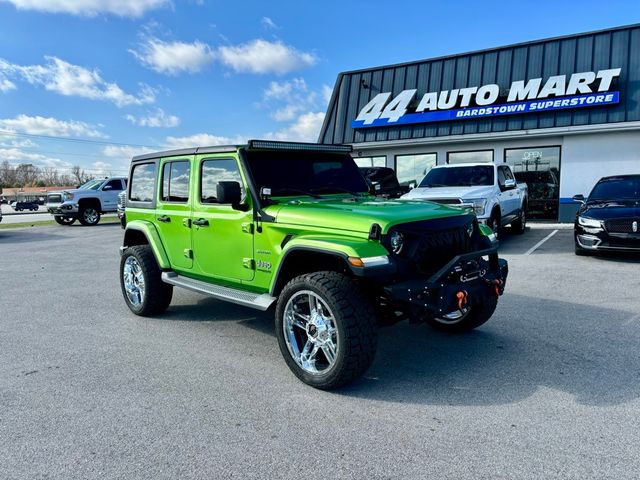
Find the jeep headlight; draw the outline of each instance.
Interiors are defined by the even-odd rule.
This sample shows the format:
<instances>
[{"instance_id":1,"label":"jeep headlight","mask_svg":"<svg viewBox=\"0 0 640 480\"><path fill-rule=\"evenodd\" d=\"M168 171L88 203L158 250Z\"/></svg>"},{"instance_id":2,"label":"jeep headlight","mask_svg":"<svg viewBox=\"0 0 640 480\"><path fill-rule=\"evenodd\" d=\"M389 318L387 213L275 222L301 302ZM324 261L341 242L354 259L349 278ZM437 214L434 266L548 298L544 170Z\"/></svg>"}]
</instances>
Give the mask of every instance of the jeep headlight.
<instances>
[{"instance_id":1,"label":"jeep headlight","mask_svg":"<svg viewBox=\"0 0 640 480\"><path fill-rule=\"evenodd\" d=\"M63 195L64 202L65 201L72 200L74 198L73 194L68 192L64 192Z\"/></svg>"},{"instance_id":2,"label":"jeep headlight","mask_svg":"<svg viewBox=\"0 0 640 480\"><path fill-rule=\"evenodd\" d=\"M467 203L471 206L472 206L474 211L476 215L482 215L484 212L487 201L488 200L484 199L480 198L481 199L474 199L466 200L465 203Z\"/></svg>"},{"instance_id":3,"label":"jeep headlight","mask_svg":"<svg viewBox=\"0 0 640 480\"><path fill-rule=\"evenodd\" d=\"M594 219L587 217L578 216L578 224L584 227L602 229L602 221Z\"/></svg>"},{"instance_id":4,"label":"jeep headlight","mask_svg":"<svg viewBox=\"0 0 640 480\"><path fill-rule=\"evenodd\" d=\"M404 245L404 236L401 232L393 231L390 235L390 243L393 254L398 254L401 252Z\"/></svg>"}]
</instances>

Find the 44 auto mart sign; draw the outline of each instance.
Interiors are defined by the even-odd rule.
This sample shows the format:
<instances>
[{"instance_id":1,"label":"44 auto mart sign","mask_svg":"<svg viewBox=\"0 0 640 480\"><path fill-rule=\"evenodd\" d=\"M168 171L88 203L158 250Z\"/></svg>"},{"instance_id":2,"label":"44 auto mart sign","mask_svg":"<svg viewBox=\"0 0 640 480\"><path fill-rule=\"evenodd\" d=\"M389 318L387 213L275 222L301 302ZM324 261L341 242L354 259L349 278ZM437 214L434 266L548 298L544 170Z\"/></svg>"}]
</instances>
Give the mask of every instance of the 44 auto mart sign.
<instances>
[{"instance_id":1,"label":"44 auto mart sign","mask_svg":"<svg viewBox=\"0 0 640 480\"><path fill-rule=\"evenodd\" d=\"M392 92L380 93L364 106L355 120L351 123L352 128L366 128L488 117L615 104L619 102L619 91L610 91L615 78L620 76L621 68L582 72L569 75L558 75L549 77L543 85L543 78L513 81L511 85L504 103L497 103L500 98L500 87L496 84L489 84L480 86L425 93L417 103L417 89L403 90L391 100Z\"/></svg>"}]
</instances>

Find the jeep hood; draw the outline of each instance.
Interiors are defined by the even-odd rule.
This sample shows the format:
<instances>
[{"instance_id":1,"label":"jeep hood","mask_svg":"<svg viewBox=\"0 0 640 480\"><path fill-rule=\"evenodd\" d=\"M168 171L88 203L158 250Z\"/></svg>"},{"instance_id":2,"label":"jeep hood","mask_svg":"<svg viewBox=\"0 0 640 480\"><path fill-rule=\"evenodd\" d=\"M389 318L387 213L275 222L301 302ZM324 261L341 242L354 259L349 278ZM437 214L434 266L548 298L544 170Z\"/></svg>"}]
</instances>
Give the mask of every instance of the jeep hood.
<instances>
[{"instance_id":1,"label":"jeep hood","mask_svg":"<svg viewBox=\"0 0 640 480\"><path fill-rule=\"evenodd\" d=\"M379 224L384 234L391 227L398 224L468 214L467 210L460 208L450 207L430 202L405 200L386 200L373 197L337 197L318 199L313 199L306 197L294 199L270 206L265 209L266 213L275 217L277 223L304 226L321 227L332 230L341 230L368 233L373 223Z\"/></svg>"},{"instance_id":2,"label":"jeep hood","mask_svg":"<svg viewBox=\"0 0 640 480\"><path fill-rule=\"evenodd\" d=\"M493 186L461 186L459 187L421 187L415 188L401 197L404 199L457 199L459 198L464 200L482 198L487 198L493 194L494 188Z\"/></svg>"}]
</instances>

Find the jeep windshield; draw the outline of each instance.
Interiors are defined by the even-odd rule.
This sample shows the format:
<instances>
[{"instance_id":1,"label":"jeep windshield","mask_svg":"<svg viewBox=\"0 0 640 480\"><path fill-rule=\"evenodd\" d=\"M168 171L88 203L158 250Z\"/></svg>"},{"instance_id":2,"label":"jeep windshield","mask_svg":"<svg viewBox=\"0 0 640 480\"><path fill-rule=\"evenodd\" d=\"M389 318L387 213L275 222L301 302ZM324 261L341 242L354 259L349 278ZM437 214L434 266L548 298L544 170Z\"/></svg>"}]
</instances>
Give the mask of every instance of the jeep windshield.
<instances>
[{"instance_id":1,"label":"jeep windshield","mask_svg":"<svg viewBox=\"0 0 640 480\"><path fill-rule=\"evenodd\" d=\"M306 152L288 152L248 151L247 156L247 162L258 192L263 187L271 188L272 196L299 196L303 195L315 197L325 194L333 194L344 193L358 195L368 192L368 186L352 158L348 155Z\"/></svg>"},{"instance_id":2,"label":"jeep windshield","mask_svg":"<svg viewBox=\"0 0 640 480\"><path fill-rule=\"evenodd\" d=\"M477 166L469 166L449 168L434 168L426 175L419 185L419 187L445 187L468 186L490 186L494 185L494 169L492 165L483 166Z\"/></svg>"},{"instance_id":3,"label":"jeep windshield","mask_svg":"<svg viewBox=\"0 0 640 480\"><path fill-rule=\"evenodd\" d=\"M92 180L91 180L79 187L79 189L86 190L98 190L102 184L103 184L104 180L96 179Z\"/></svg>"}]
</instances>

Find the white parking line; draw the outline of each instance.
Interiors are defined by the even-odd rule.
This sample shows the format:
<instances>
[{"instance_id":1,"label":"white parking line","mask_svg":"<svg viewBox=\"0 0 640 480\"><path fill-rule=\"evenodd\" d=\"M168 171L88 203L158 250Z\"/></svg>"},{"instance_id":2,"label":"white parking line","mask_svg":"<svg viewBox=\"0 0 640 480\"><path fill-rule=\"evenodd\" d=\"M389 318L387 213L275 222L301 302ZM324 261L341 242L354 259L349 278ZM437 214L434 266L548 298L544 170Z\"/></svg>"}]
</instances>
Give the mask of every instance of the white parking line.
<instances>
[{"instance_id":1,"label":"white parking line","mask_svg":"<svg viewBox=\"0 0 640 480\"><path fill-rule=\"evenodd\" d=\"M558 232L557 228L556 230L554 230L548 235L540 241L527 251L524 255L530 255L537 249L552 237Z\"/></svg>"}]
</instances>

